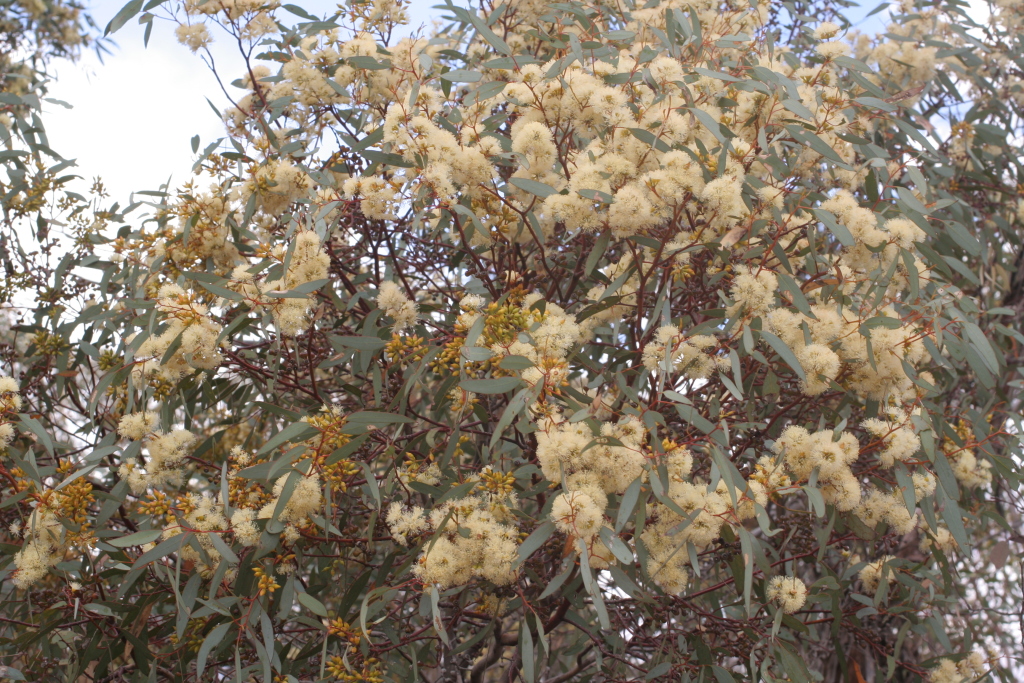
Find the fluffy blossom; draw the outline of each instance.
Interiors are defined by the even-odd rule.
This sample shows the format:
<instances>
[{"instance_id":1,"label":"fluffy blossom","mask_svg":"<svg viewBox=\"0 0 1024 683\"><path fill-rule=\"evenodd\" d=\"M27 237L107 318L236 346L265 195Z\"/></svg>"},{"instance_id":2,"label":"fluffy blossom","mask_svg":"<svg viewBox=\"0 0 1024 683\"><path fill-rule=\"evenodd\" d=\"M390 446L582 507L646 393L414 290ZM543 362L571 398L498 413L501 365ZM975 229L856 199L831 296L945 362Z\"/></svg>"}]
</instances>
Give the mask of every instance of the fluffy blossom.
<instances>
[{"instance_id":1,"label":"fluffy blossom","mask_svg":"<svg viewBox=\"0 0 1024 683\"><path fill-rule=\"evenodd\" d=\"M209 33L205 24L200 23L189 25L183 24L178 26L175 31L176 36L179 42L188 46L191 51L195 52L208 45L212 42L212 37Z\"/></svg>"},{"instance_id":2,"label":"fluffy blossom","mask_svg":"<svg viewBox=\"0 0 1024 683\"><path fill-rule=\"evenodd\" d=\"M415 303L407 297L397 283L386 281L381 283L377 299L378 306L390 317L395 321L394 326L395 332L399 332L413 325L418 315L418 309Z\"/></svg>"},{"instance_id":3,"label":"fluffy blossom","mask_svg":"<svg viewBox=\"0 0 1024 683\"><path fill-rule=\"evenodd\" d=\"M483 578L497 585L506 585L512 582L517 574L512 565L518 556L518 533L514 525L505 500L493 500L482 495L449 502L431 513L428 527L441 534L427 545L415 569L417 576L425 583L439 585L442 589L467 583L474 578Z\"/></svg>"},{"instance_id":4,"label":"fluffy blossom","mask_svg":"<svg viewBox=\"0 0 1024 683\"><path fill-rule=\"evenodd\" d=\"M872 593L879 587L884 572L888 584L892 584L895 580L895 568L888 564L894 559L892 556L886 555L875 561L868 564L860 570L858 576L867 591Z\"/></svg>"},{"instance_id":5,"label":"fluffy blossom","mask_svg":"<svg viewBox=\"0 0 1024 683\"><path fill-rule=\"evenodd\" d=\"M834 430L823 430L811 434L805 428L794 425L786 428L772 447L775 453L784 457L786 465L798 480L808 480L814 470L818 469L818 483L826 503L833 504L841 511L848 511L858 506L862 497L860 484L849 468L859 457L859 443L852 434L844 432L836 440Z\"/></svg>"},{"instance_id":6,"label":"fluffy blossom","mask_svg":"<svg viewBox=\"0 0 1024 683\"><path fill-rule=\"evenodd\" d=\"M406 507L397 501L389 507L386 519L388 525L395 540L403 546L408 545L408 536L421 533L430 527L424 514L424 510L418 506Z\"/></svg>"},{"instance_id":7,"label":"fluffy blossom","mask_svg":"<svg viewBox=\"0 0 1024 683\"><path fill-rule=\"evenodd\" d=\"M14 558L16 570L13 576L14 585L21 589L26 589L43 578L49 570L64 558L65 546L64 528L54 514L46 508L37 507L30 516L24 528L24 544Z\"/></svg>"},{"instance_id":8,"label":"fluffy blossom","mask_svg":"<svg viewBox=\"0 0 1024 683\"><path fill-rule=\"evenodd\" d=\"M587 493L576 491L571 491L560 495L553 502L551 516L558 528L567 534L586 540L590 540L599 532L603 518L603 506L599 506Z\"/></svg>"},{"instance_id":9,"label":"fluffy blossom","mask_svg":"<svg viewBox=\"0 0 1024 683\"><path fill-rule=\"evenodd\" d=\"M727 315L735 315L742 310L753 316L761 316L768 312L774 305L775 293L778 287L778 281L775 273L769 270L751 267L743 269L736 275L730 290L730 296L735 302L727 311Z\"/></svg>"},{"instance_id":10,"label":"fluffy blossom","mask_svg":"<svg viewBox=\"0 0 1024 683\"><path fill-rule=\"evenodd\" d=\"M233 513L230 522L231 527L235 536L243 546L255 546L259 541L260 535L260 531L255 522L255 511L250 509L240 508Z\"/></svg>"},{"instance_id":11,"label":"fluffy blossom","mask_svg":"<svg viewBox=\"0 0 1024 683\"><path fill-rule=\"evenodd\" d=\"M120 420L118 426L118 432L122 437L134 440L140 440L156 430L159 425L159 415L151 411L143 411L124 415Z\"/></svg>"},{"instance_id":12,"label":"fluffy blossom","mask_svg":"<svg viewBox=\"0 0 1024 683\"><path fill-rule=\"evenodd\" d=\"M801 609L806 602L807 588L803 581L796 577L788 577L778 576L772 578L767 588L767 598L778 603L783 612L791 614Z\"/></svg>"}]
</instances>

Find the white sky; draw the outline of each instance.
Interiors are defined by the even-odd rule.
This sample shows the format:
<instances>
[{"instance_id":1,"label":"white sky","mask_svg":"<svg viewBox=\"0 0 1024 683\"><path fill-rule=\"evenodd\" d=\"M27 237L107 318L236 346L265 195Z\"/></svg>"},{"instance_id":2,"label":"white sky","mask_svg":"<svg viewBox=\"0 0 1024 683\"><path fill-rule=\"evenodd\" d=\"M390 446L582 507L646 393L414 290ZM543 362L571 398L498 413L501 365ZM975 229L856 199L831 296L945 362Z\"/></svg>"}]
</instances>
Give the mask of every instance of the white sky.
<instances>
[{"instance_id":1,"label":"white sky","mask_svg":"<svg viewBox=\"0 0 1024 683\"><path fill-rule=\"evenodd\" d=\"M97 175L103 179L111 198L125 203L132 191L157 189L170 178L172 188L188 180L194 159L190 140L198 133L201 149L224 134L222 123L206 101L207 97L221 111L228 103L213 75L199 57L177 42L170 21L156 22L147 48L143 43L144 27L132 20L113 36L117 45L101 64L93 50L83 54L79 62L62 61L56 65L56 81L51 84L49 96L72 105L73 110L49 103L44 119L52 148L65 157L78 160L75 172L85 179L74 187L80 192L86 190ZM229 86L241 73L241 59L226 40L226 35L215 30L212 51L225 85L233 97L242 92ZM95 0L90 10L96 23L103 28L128 0ZM434 0L412 0L412 27L427 23L436 13ZM317 15L332 10L336 4L323 0L298 0L294 3Z\"/></svg>"}]
</instances>

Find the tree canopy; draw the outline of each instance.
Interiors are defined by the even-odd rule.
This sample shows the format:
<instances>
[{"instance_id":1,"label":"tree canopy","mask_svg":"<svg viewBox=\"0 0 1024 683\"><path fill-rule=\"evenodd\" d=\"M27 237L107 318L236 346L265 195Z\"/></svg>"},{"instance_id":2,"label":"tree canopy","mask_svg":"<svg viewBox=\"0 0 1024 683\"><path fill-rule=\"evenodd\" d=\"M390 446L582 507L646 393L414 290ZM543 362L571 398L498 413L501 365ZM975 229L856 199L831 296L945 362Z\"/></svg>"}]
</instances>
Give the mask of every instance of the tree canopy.
<instances>
[{"instance_id":1,"label":"tree canopy","mask_svg":"<svg viewBox=\"0 0 1024 683\"><path fill-rule=\"evenodd\" d=\"M132 0L108 24L107 33L138 19L204 55L214 40L237 46L241 73L217 73L225 84L224 138L194 146L194 178L110 203L99 184L88 198L64 189L74 167L47 145L40 115L46 62L97 39L76 4L9 1L0 4L0 101L5 315L0 386L0 678L34 681L494 682L639 681L1013 681L1022 672L1020 443L1021 317L1024 306L1022 130L1024 5L1008 0L984 4L984 16L960 0L884 5L886 28L875 36L852 29L843 0L791 2L715 0L447 1L433 27L410 30L403 0L349 0L327 16L266 0Z\"/></svg>"}]
</instances>

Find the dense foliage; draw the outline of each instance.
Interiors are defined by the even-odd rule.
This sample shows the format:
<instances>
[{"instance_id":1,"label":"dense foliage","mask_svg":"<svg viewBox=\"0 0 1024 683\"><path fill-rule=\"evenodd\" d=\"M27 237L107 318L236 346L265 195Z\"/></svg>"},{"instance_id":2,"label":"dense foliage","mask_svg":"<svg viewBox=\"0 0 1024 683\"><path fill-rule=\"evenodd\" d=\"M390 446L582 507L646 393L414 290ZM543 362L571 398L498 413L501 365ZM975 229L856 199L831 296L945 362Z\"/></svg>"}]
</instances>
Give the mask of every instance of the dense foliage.
<instances>
[{"instance_id":1,"label":"dense foliage","mask_svg":"<svg viewBox=\"0 0 1024 683\"><path fill-rule=\"evenodd\" d=\"M66 159L50 147L41 115L42 106L70 106L46 97L50 68L54 60L76 58L84 46L94 46L100 54L105 50L104 41L89 34L93 24L78 2L61 0L1 0L0 5L0 275L0 303L9 304L25 291L37 295L47 287L52 256L65 237L82 242L79 259L92 251L87 235L92 218L86 219L84 197L69 192L68 185L74 178L74 161ZM46 294L57 299L82 293L70 289ZM102 184L96 184L93 189L98 194L103 195Z\"/></svg>"},{"instance_id":2,"label":"dense foliage","mask_svg":"<svg viewBox=\"0 0 1024 683\"><path fill-rule=\"evenodd\" d=\"M1014 1L991 4L983 23L959 1L896 5L882 35L856 35L835 3L520 1L444 7L442 24L409 36L400 0L351 1L326 18L259 0L132 1L110 24L111 31L137 16L152 27L173 21L179 41L202 53L214 39L237 44L244 67L225 115L226 138L199 149L192 182L125 208L35 189L23 169L49 152L20 122L2 160L15 184L4 185L5 239L64 225L24 280L7 279L8 296L37 303L31 313L12 308L0 394L3 598L0 619L0 676L35 681L737 681L1014 680L1022 656L1018 415L1024 294L1020 160L1024 8ZM38 101L18 94L17 122L38 118ZM37 10L60 25L60 6Z\"/></svg>"}]
</instances>

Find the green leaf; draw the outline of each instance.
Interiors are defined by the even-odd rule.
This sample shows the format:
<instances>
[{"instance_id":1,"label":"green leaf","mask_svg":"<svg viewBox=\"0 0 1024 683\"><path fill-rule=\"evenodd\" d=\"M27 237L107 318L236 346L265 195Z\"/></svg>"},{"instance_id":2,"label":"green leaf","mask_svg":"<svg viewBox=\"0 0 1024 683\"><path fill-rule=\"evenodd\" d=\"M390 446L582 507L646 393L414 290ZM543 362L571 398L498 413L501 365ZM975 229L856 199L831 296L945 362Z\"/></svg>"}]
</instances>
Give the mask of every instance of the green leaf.
<instances>
[{"instance_id":1,"label":"green leaf","mask_svg":"<svg viewBox=\"0 0 1024 683\"><path fill-rule=\"evenodd\" d=\"M615 530L617 533L622 531L632 514L640 495L642 485L642 481L639 476L626 489L620 501L619 507L616 519Z\"/></svg>"},{"instance_id":2,"label":"green leaf","mask_svg":"<svg viewBox=\"0 0 1024 683\"><path fill-rule=\"evenodd\" d=\"M479 482L473 481L468 481L453 487L446 492L439 498L435 501L435 507L441 505L450 500L455 500L462 499L476 487Z\"/></svg>"},{"instance_id":3,"label":"green leaf","mask_svg":"<svg viewBox=\"0 0 1024 683\"><path fill-rule=\"evenodd\" d=\"M548 540L555 530L555 526L553 522L549 521L545 521L527 537L519 547L518 552L518 557L513 566L516 567L520 566Z\"/></svg>"},{"instance_id":4,"label":"green leaf","mask_svg":"<svg viewBox=\"0 0 1024 683\"><path fill-rule=\"evenodd\" d=\"M816 152L826 158L845 168L848 166L834 149L817 135L798 125L794 124L785 125L786 129L794 139L809 147Z\"/></svg>"},{"instance_id":5,"label":"green leaf","mask_svg":"<svg viewBox=\"0 0 1024 683\"><path fill-rule=\"evenodd\" d=\"M50 436L46 431L42 424L35 418L27 414L18 414L19 419L23 425L33 433L40 441L43 446L50 455L54 454L55 446Z\"/></svg>"},{"instance_id":6,"label":"green leaf","mask_svg":"<svg viewBox=\"0 0 1024 683\"><path fill-rule=\"evenodd\" d=\"M900 319L887 316L873 316L862 323L859 328L860 333L865 336L870 336L870 331L875 328L879 327L887 329L898 329L903 326Z\"/></svg>"},{"instance_id":7,"label":"green leaf","mask_svg":"<svg viewBox=\"0 0 1024 683\"><path fill-rule=\"evenodd\" d=\"M521 385L522 379L515 377L501 377L503 378L483 379L468 379L460 382L460 387L468 391L480 394L502 394L516 389Z\"/></svg>"},{"instance_id":8,"label":"green leaf","mask_svg":"<svg viewBox=\"0 0 1024 683\"><path fill-rule=\"evenodd\" d=\"M499 363L499 367L506 370L519 371L532 367L536 364L532 360L524 356L516 355L513 355L504 357Z\"/></svg>"},{"instance_id":9,"label":"green leaf","mask_svg":"<svg viewBox=\"0 0 1024 683\"><path fill-rule=\"evenodd\" d=\"M302 7L292 4L286 4L281 7L286 10L299 17L311 21L318 21L318 18L312 15Z\"/></svg>"},{"instance_id":10,"label":"green leaf","mask_svg":"<svg viewBox=\"0 0 1024 683\"><path fill-rule=\"evenodd\" d=\"M298 602L318 616L326 618L329 616L327 609L320 601L307 593L298 593L297 598Z\"/></svg>"},{"instance_id":11,"label":"green leaf","mask_svg":"<svg viewBox=\"0 0 1024 683\"><path fill-rule=\"evenodd\" d=\"M947 498L943 505L942 512L942 516L951 534L954 538L961 550L965 551L970 548L962 518L962 513L957 503L953 500Z\"/></svg>"},{"instance_id":12,"label":"green leaf","mask_svg":"<svg viewBox=\"0 0 1024 683\"><path fill-rule=\"evenodd\" d=\"M954 221L947 221L944 225L946 233L962 248L969 254L973 256L979 256L982 251L982 246L978 239L962 225L958 222Z\"/></svg>"},{"instance_id":13,"label":"green leaf","mask_svg":"<svg viewBox=\"0 0 1024 683\"><path fill-rule=\"evenodd\" d=\"M802 118L812 122L815 120L814 114L804 105L798 101L790 98L786 99L783 99L781 103L786 109Z\"/></svg>"},{"instance_id":14,"label":"green leaf","mask_svg":"<svg viewBox=\"0 0 1024 683\"><path fill-rule=\"evenodd\" d=\"M450 647L450 642L449 637L444 627L440 612L439 601L439 592L436 586L432 585L427 587L426 591L429 595L432 615L432 619L435 630L445 645Z\"/></svg>"},{"instance_id":15,"label":"green leaf","mask_svg":"<svg viewBox=\"0 0 1024 683\"><path fill-rule=\"evenodd\" d=\"M721 124L714 119L709 113L695 107L692 107L687 110L695 116L702 125L717 138L720 142L724 143L727 137L723 134Z\"/></svg>"},{"instance_id":16,"label":"green leaf","mask_svg":"<svg viewBox=\"0 0 1024 683\"><path fill-rule=\"evenodd\" d=\"M319 279L298 285L294 289L280 292L273 291L263 293L267 296L273 298L307 298L309 294L318 290L326 284L330 280L326 279Z\"/></svg>"},{"instance_id":17,"label":"green leaf","mask_svg":"<svg viewBox=\"0 0 1024 683\"><path fill-rule=\"evenodd\" d=\"M716 428L715 424L706 419L694 406L687 404L680 403L675 406L677 411L681 418L706 434L711 434Z\"/></svg>"},{"instance_id":18,"label":"green leaf","mask_svg":"<svg viewBox=\"0 0 1024 683\"><path fill-rule=\"evenodd\" d=\"M286 427L265 443L258 451L260 455L268 453L274 450L287 442L300 442L310 438L316 435L318 431L308 423L304 422L296 422Z\"/></svg>"},{"instance_id":19,"label":"green leaf","mask_svg":"<svg viewBox=\"0 0 1024 683\"><path fill-rule=\"evenodd\" d=\"M519 413L536 400L543 388L543 383L539 382L531 387L525 387L516 394L505 409L493 431L489 446L493 449L497 443L501 440L501 436Z\"/></svg>"},{"instance_id":20,"label":"green leaf","mask_svg":"<svg viewBox=\"0 0 1024 683\"><path fill-rule=\"evenodd\" d=\"M506 55L512 55L512 50L508 44L491 30L481 17L474 12L453 5L451 1L447 0L444 8L452 11L460 20L473 26L484 40L499 52Z\"/></svg>"},{"instance_id":21,"label":"green leaf","mask_svg":"<svg viewBox=\"0 0 1024 683\"><path fill-rule=\"evenodd\" d=\"M981 356L987 368L994 374L999 375L999 361L991 344L985 334L977 324L968 321L961 324L971 343L977 350Z\"/></svg>"},{"instance_id":22,"label":"green leaf","mask_svg":"<svg viewBox=\"0 0 1024 683\"><path fill-rule=\"evenodd\" d=\"M651 681L666 674L671 670L672 666L670 662L664 662L653 667L649 670L644 679L646 681Z\"/></svg>"},{"instance_id":23,"label":"green leaf","mask_svg":"<svg viewBox=\"0 0 1024 683\"><path fill-rule=\"evenodd\" d=\"M369 424L373 425L406 424L413 422L411 418L401 415L377 411L362 411L350 414L347 418L348 424Z\"/></svg>"},{"instance_id":24,"label":"green leaf","mask_svg":"<svg viewBox=\"0 0 1024 683\"><path fill-rule=\"evenodd\" d=\"M380 70L387 69L391 67L390 61L380 62L369 56L355 56L347 58L348 63L355 68L367 70Z\"/></svg>"},{"instance_id":25,"label":"green leaf","mask_svg":"<svg viewBox=\"0 0 1024 683\"><path fill-rule=\"evenodd\" d=\"M536 656L532 633L525 619L520 626L520 642L521 658L523 666L523 679L524 683L535 683L536 679Z\"/></svg>"},{"instance_id":26,"label":"green leaf","mask_svg":"<svg viewBox=\"0 0 1024 683\"><path fill-rule=\"evenodd\" d=\"M244 298L242 294L221 286L208 282L196 280L199 286L215 295L231 301L240 301ZM190 274L186 274L186 279ZM268 296L273 296L273 294L268 294Z\"/></svg>"},{"instance_id":27,"label":"green leaf","mask_svg":"<svg viewBox=\"0 0 1024 683\"><path fill-rule=\"evenodd\" d=\"M897 193L900 199L912 210L925 215L929 214L928 210L921 201L917 199L912 190L905 187L897 187Z\"/></svg>"},{"instance_id":28,"label":"green leaf","mask_svg":"<svg viewBox=\"0 0 1024 683\"><path fill-rule=\"evenodd\" d=\"M371 336L341 336L329 335L328 339L334 348L343 347L353 348L362 351L374 352L384 348L386 346L386 342L377 337Z\"/></svg>"},{"instance_id":29,"label":"green leaf","mask_svg":"<svg viewBox=\"0 0 1024 683\"><path fill-rule=\"evenodd\" d=\"M215 549L228 564L235 565L239 563L239 558L231 549L223 538L221 534L213 532L207 535Z\"/></svg>"},{"instance_id":30,"label":"green leaf","mask_svg":"<svg viewBox=\"0 0 1024 683\"><path fill-rule=\"evenodd\" d=\"M221 643L232 624L230 621L217 626L206 636L201 645L196 660L196 676L197 680L202 680L207 659L211 651Z\"/></svg>"},{"instance_id":31,"label":"green leaf","mask_svg":"<svg viewBox=\"0 0 1024 683\"><path fill-rule=\"evenodd\" d=\"M821 491L815 486L806 485L801 487L807 495L812 508L819 518L824 517L826 509L824 500Z\"/></svg>"},{"instance_id":32,"label":"green leaf","mask_svg":"<svg viewBox=\"0 0 1024 683\"><path fill-rule=\"evenodd\" d=\"M593 606L598 615L599 622L603 630L611 627L609 616L603 598L602 590L595 578L589 564L589 552L583 539L577 539L576 543L580 566L580 572L585 587L592 599Z\"/></svg>"},{"instance_id":33,"label":"green leaf","mask_svg":"<svg viewBox=\"0 0 1024 683\"><path fill-rule=\"evenodd\" d=\"M131 0L116 14L106 27L104 32L104 36L112 34L121 28L127 21L135 16L142 10L143 4L143 0Z\"/></svg>"},{"instance_id":34,"label":"green leaf","mask_svg":"<svg viewBox=\"0 0 1024 683\"><path fill-rule=\"evenodd\" d=\"M589 200L605 204L612 204L615 200L612 195L596 189L583 189L577 191L577 194Z\"/></svg>"},{"instance_id":35,"label":"green leaf","mask_svg":"<svg viewBox=\"0 0 1024 683\"><path fill-rule=\"evenodd\" d=\"M171 537L163 541L154 548L142 554L133 564L133 569L138 569L154 561L179 550L185 539L188 533L183 533Z\"/></svg>"},{"instance_id":36,"label":"green leaf","mask_svg":"<svg viewBox=\"0 0 1024 683\"><path fill-rule=\"evenodd\" d=\"M846 226L839 224L834 215L829 211L818 209L812 209L811 211L814 216L828 228L837 239L844 247L851 248L856 245L852 234Z\"/></svg>"},{"instance_id":37,"label":"green leaf","mask_svg":"<svg viewBox=\"0 0 1024 683\"><path fill-rule=\"evenodd\" d=\"M874 108L889 112L895 111L898 107L895 105L878 98L866 96L855 97L853 101L865 107Z\"/></svg>"},{"instance_id":38,"label":"green leaf","mask_svg":"<svg viewBox=\"0 0 1024 683\"><path fill-rule=\"evenodd\" d=\"M486 348L473 346L463 346L460 350L461 356L467 360L475 362L480 362L488 360L494 356L494 352L491 350Z\"/></svg>"},{"instance_id":39,"label":"green leaf","mask_svg":"<svg viewBox=\"0 0 1024 683\"><path fill-rule=\"evenodd\" d=\"M477 88L467 96L467 104L489 99L498 95L507 87L508 83L503 81L494 81L483 84Z\"/></svg>"},{"instance_id":40,"label":"green leaf","mask_svg":"<svg viewBox=\"0 0 1024 683\"><path fill-rule=\"evenodd\" d=\"M605 254L610 240L610 231L606 231L601 233L587 257L584 270L585 274L589 277L594 271L598 262Z\"/></svg>"},{"instance_id":41,"label":"green leaf","mask_svg":"<svg viewBox=\"0 0 1024 683\"><path fill-rule=\"evenodd\" d=\"M103 539L103 542L118 548L123 548L142 545L156 541L162 535L163 531L159 529L151 529L137 532L120 538L112 539Z\"/></svg>"},{"instance_id":42,"label":"green leaf","mask_svg":"<svg viewBox=\"0 0 1024 683\"><path fill-rule=\"evenodd\" d=\"M765 340L794 371L801 380L806 380L806 374L792 350L777 336L767 331L762 331L761 335Z\"/></svg>"},{"instance_id":43,"label":"green leaf","mask_svg":"<svg viewBox=\"0 0 1024 683\"><path fill-rule=\"evenodd\" d=\"M653 147L658 151L663 152L669 152L673 148L664 141L660 139L653 133L647 130L639 128L629 128L628 131L635 137L642 142Z\"/></svg>"},{"instance_id":44,"label":"green leaf","mask_svg":"<svg viewBox=\"0 0 1024 683\"><path fill-rule=\"evenodd\" d=\"M544 183L532 179L517 177L509 178L509 183L522 190L543 199L557 193L554 188Z\"/></svg>"},{"instance_id":45,"label":"green leaf","mask_svg":"<svg viewBox=\"0 0 1024 683\"><path fill-rule=\"evenodd\" d=\"M708 69L701 67L694 67L693 71L701 75L720 80L730 82L742 82L743 79L721 72Z\"/></svg>"},{"instance_id":46,"label":"green leaf","mask_svg":"<svg viewBox=\"0 0 1024 683\"><path fill-rule=\"evenodd\" d=\"M784 672L788 675L790 680L795 681L807 681L814 680L807 668L802 658L792 652L785 646L781 640L777 640L775 645Z\"/></svg>"},{"instance_id":47,"label":"green leaf","mask_svg":"<svg viewBox=\"0 0 1024 683\"><path fill-rule=\"evenodd\" d=\"M470 83L479 82L483 77L480 72L463 69L456 69L444 73L440 75L440 79L452 82L463 82Z\"/></svg>"},{"instance_id":48,"label":"green leaf","mask_svg":"<svg viewBox=\"0 0 1024 683\"><path fill-rule=\"evenodd\" d=\"M794 279L786 273L777 273L776 275L781 289L789 294L795 307L802 313L810 317L812 314L809 304L804 294Z\"/></svg>"},{"instance_id":49,"label":"green leaf","mask_svg":"<svg viewBox=\"0 0 1024 683\"><path fill-rule=\"evenodd\" d=\"M633 554L619 536L606 526L602 526L599 535L600 539L619 561L626 565L632 564L634 560Z\"/></svg>"}]
</instances>

